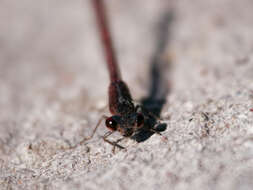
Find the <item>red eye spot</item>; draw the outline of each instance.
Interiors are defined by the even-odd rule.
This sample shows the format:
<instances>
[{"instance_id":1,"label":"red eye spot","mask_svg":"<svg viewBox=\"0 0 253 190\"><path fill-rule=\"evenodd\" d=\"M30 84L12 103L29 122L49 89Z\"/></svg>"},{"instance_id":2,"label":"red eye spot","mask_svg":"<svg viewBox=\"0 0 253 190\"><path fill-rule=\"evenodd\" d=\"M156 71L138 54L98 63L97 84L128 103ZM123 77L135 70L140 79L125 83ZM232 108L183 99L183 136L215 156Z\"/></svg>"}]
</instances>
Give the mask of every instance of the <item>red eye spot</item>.
<instances>
[{"instance_id":1,"label":"red eye spot","mask_svg":"<svg viewBox=\"0 0 253 190\"><path fill-rule=\"evenodd\" d=\"M108 128L113 131L117 130L117 126L118 124L112 117L108 117L110 118L107 118L105 123L107 127Z\"/></svg>"},{"instance_id":2,"label":"red eye spot","mask_svg":"<svg viewBox=\"0 0 253 190\"><path fill-rule=\"evenodd\" d=\"M136 123L137 121L137 126L140 127L144 122L144 116L143 115L139 113L137 116Z\"/></svg>"}]
</instances>

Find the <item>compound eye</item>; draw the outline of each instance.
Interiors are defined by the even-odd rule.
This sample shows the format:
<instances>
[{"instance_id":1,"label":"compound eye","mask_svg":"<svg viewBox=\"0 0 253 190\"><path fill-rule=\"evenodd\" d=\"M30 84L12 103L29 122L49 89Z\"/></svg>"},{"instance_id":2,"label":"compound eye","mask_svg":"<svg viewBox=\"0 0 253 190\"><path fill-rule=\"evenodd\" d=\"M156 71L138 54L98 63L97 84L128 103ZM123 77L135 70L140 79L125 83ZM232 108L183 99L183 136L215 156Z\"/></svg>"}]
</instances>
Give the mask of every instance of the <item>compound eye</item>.
<instances>
[{"instance_id":1,"label":"compound eye","mask_svg":"<svg viewBox=\"0 0 253 190\"><path fill-rule=\"evenodd\" d=\"M144 118L143 114L138 113L136 121L137 122L137 126L140 127L144 122Z\"/></svg>"},{"instance_id":2,"label":"compound eye","mask_svg":"<svg viewBox=\"0 0 253 190\"><path fill-rule=\"evenodd\" d=\"M108 128L113 131L116 131L117 130L117 126L118 124L116 120L112 117L108 117L110 118L107 118L105 123L107 127Z\"/></svg>"}]
</instances>

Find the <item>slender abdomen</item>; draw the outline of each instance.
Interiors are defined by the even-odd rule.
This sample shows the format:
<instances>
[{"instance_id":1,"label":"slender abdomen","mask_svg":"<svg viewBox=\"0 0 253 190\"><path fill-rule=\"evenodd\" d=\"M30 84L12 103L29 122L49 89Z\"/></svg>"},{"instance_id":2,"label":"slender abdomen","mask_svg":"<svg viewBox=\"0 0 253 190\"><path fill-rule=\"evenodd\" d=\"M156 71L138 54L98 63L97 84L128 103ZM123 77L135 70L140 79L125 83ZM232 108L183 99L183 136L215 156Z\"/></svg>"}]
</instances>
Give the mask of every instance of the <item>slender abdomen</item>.
<instances>
[{"instance_id":1,"label":"slender abdomen","mask_svg":"<svg viewBox=\"0 0 253 190\"><path fill-rule=\"evenodd\" d=\"M102 0L92 0L93 5L96 11L95 12L101 38L103 47L104 48L104 52L106 59L107 66L110 74L110 81L113 82L120 80L121 78L120 72L117 65L117 60L114 51L113 44L111 39L110 32L107 19L107 16L105 12L105 5L104 5Z\"/></svg>"},{"instance_id":2,"label":"slender abdomen","mask_svg":"<svg viewBox=\"0 0 253 190\"><path fill-rule=\"evenodd\" d=\"M103 46L106 59L107 69L108 67L110 77L109 96L109 108L111 113L121 115L131 113L134 111L134 105L133 105L131 96L128 88L126 84L122 81L115 54L114 51L112 42L109 30L107 19L105 12L105 7L102 0L92 0L93 5L95 9L96 16L100 34L102 41Z\"/></svg>"}]
</instances>

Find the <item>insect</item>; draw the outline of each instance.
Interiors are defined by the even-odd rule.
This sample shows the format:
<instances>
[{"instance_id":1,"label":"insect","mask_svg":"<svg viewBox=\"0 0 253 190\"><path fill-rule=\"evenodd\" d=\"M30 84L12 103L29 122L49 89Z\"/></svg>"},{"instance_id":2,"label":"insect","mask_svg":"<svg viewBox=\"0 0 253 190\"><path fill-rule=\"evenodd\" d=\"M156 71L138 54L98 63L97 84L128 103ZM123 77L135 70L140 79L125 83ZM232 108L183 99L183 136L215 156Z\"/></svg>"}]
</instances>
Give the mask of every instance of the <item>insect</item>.
<instances>
[{"instance_id":1,"label":"insect","mask_svg":"<svg viewBox=\"0 0 253 190\"><path fill-rule=\"evenodd\" d=\"M136 134L142 130L147 130L154 133L161 135L161 133L155 129L156 125L155 124L153 128L149 123L149 119L159 119L140 105L134 105L130 92L125 82L122 80L115 55L109 30L108 23L106 17L105 7L102 0L92 0L92 4L94 8L98 25L100 35L104 51L105 52L106 62L110 77L109 94L109 109L112 115L111 117L103 116L99 121L92 133L89 137L83 139L79 144L82 144L93 137L97 129L101 122L105 119L105 124L109 131L102 137L104 141L112 145L113 145L113 153L116 147L123 149L125 148L117 143L127 137L132 137ZM120 133L123 137L113 142L107 139L108 137L116 131ZM159 125L159 122L155 123Z\"/></svg>"}]
</instances>

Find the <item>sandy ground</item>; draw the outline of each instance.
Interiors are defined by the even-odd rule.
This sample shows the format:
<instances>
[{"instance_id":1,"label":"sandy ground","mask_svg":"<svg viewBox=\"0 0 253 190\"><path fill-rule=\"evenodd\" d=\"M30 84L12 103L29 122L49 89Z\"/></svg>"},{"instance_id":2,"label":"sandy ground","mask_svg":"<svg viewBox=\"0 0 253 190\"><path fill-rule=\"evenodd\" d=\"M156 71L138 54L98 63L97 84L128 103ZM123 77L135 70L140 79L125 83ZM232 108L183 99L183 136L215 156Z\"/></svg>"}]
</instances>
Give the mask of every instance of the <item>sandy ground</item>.
<instances>
[{"instance_id":1,"label":"sandy ground","mask_svg":"<svg viewBox=\"0 0 253 190\"><path fill-rule=\"evenodd\" d=\"M128 138L120 143L128 149L116 151L115 155L111 152L112 147L100 138L107 130L102 124L94 138L85 144L69 151L69 146L77 143L84 137L89 135L102 114L109 115L107 101L108 74L106 70L92 10L88 1L48 0L41 1L27 0L0 0L0 162L0 189L158 189L197 189L248 190L253 189L253 35L253 0L214 0L210 1L196 0L163 1L159 0L130 0L126 1L106 0L110 18L113 36L124 80L128 83L134 99L138 101L146 97L164 98L165 103L162 107L161 116L168 127L162 134L169 139L165 142L160 136L154 135L142 143L138 143ZM157 64L161 69L152 74ZM120 136L116 134L110 139L116 139ZM151 91L156 85L155 96Z\"/></svg>"}]
</instances>

